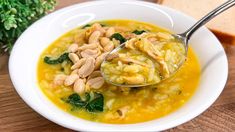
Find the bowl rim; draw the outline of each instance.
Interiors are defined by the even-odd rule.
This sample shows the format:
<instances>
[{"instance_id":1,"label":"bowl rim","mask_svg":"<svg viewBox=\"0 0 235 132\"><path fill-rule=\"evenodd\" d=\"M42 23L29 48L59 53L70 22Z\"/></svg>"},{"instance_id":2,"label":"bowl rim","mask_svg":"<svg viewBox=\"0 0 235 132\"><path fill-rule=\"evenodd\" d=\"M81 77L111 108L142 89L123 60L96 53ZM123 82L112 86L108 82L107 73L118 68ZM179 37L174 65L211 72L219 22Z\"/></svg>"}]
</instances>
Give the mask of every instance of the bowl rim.
<instances>
[{"instance_id":1,"label":"bowl rim","mask_svg":"<svg viewBox=\"0 0 235 132\"><path fill-rule=\"evenodd\" d=\"M15 55L15 51L19 41L20 41L21 37L16 41L14 48L13 46L12 52L9 59L9 65L8 63L10 76L15 89L25 103L35 111L47 119L56 123L64 127L75 130L78 130L77 127L72 127L70 126L66 123L59 121L51 116L47 115L43 112L37 109L37 106L32 104L23 94L17 86L16 82L17 82L14 78L13 68L14 66L14 60L12 59ZM195 112L191 112L194 114L190 114L187 118L188 119L183 119L179 120L170 126L163 128L159 129L159 131L169 129L175 127L193 119L205 111L212 105L222 92L224 88L228 78L228 62L226 54L225 54L226 58L226 79L222 81L223 85L223 86L217 94L211 101L206 104L199 110ZM29 29L30 29L35 25L40 22L44 20L46 17L58 14L68 9L76 7L78 8L92 4L92 6L99 4L106 4L107 1L103 0L99 0L101 1L90 1L76 4L60 9L45 16L31 25L21 36ZM132 3L137 3L156 7L161 8L159 7L164 8L168 10L173 11L183 16L185 16L189 17L193 20L196 21L196 20L189 16L177 10L171 9L171 8L156 4L157 3L152 3L143 1L131 0L121 0L119 1L111 0L107 2L111 2L117 3L126 2L134 4ZM134 126L142 123L137 123L135 124L106 124L103 126L110 126L109 128L103 128L107 131L113 130L111 126ZM213 35L217 40L219 45L222 49L224 53L225 53L225 52L221 44L217 38ZM103 123L92 122L89 124L93 125L98 124L98 125L102 125ZM89 130L90 131L95 129L89 128L85 131ZM208 32L212 34L208 29L206 29ZM85 130L84 128L80 128L80 130ZM153 126L150 130L154 130ZM122 131L122 129L119 130Z\"/></svg>"}]
</instances>

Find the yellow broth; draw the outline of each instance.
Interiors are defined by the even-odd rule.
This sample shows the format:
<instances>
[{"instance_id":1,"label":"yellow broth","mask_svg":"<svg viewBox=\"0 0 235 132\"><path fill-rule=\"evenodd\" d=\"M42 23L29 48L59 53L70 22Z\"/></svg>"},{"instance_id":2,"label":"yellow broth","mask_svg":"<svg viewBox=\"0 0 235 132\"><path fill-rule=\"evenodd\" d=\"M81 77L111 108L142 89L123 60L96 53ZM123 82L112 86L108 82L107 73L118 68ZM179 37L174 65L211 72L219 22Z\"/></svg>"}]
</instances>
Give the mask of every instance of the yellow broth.
<instances>
[{"instance_id":1,"label":"yellow broth","mask_svg":"<svg viewBox=\"0 0 235 132\"><path fill-rule=\"evenodd\" d=\"M104 97L104 112L88 112L83 109L75 109L71 107L72 106L61 99L73 93L73 89L62 85L58 86L53 84L53 80L56 74L61 73L70 74L71 70L70 71L71 64L62 64L64 68L60 65L49 65L43 62L44 56L53 56L55 57L61 55L67 49L69 45L75 42L80 44L84 43L80 33L82 32L82 28L76 28L62 36L50 45L41 55L39 59L37 71L38 85L46 96L57 106L63 110L70 113L75 116L88 120L99 122L115 124L127 124L148 121L162 117L175 111L187 102L194 93L198 85L200 78L200 66L196 56L191 47L189 50L187 60L180 70L170 78L157 85L139 88L121 88L105 83L100 89L92 91L98 91L102 93ZM98 22L108 26L115 26L123 30L132 31L136 29L143 30L147 30L153 32L169 32L159 27L146 23L127 20L110 20L108 21L104 21ZM128 107L128 111L122 119L118 114L117 110L124 107Z\"/></svg>"}]
</instances>

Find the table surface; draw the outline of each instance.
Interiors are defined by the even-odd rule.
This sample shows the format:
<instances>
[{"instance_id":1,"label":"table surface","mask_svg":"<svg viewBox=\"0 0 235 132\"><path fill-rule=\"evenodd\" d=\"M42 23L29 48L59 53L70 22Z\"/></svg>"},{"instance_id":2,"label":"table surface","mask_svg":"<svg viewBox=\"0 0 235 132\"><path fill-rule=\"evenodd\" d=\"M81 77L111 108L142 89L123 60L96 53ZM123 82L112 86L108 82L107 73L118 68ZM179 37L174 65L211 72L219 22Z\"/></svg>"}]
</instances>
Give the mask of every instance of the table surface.
<instances>
[{"instance_id":1,"label":"table surface","mask_svg":"<svg viewBox=\"0 0 235 132\"><path fill-rule=\"evenodd\" d=\"M73 131L62 127L48 120L40 115L34 111L28 106L26 105L16 92L13 86L9 76L8 67L7 63L8 57L7 55L0 57L0 131ZM220 96L212 106L203 113L197 117L190 121L172 129L166 130L169 131L229 131L235 131L235 46L224 42L222 42L226 52L228 58L229 64L229 74L227 83L224 90ZM58 0L59 2L57 9L79 2L86 1L84 0ZM148 0L153 1L155 0Z\"/></svg>"}]
</instances>

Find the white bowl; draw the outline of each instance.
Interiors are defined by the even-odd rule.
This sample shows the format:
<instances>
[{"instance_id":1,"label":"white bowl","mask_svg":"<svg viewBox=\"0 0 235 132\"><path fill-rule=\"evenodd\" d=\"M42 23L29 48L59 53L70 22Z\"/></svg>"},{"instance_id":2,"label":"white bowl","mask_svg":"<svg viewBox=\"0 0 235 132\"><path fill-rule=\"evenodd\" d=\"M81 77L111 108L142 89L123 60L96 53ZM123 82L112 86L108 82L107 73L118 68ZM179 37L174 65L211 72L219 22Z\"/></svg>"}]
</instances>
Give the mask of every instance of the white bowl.
<instances>
[{"instance_id":1,"label":"white bowl","mask_svg":"<svg viewBox=\"0 0 235 132\"><path fill-rule=\"evenodd\" d=\"M148 131L158 131L168 129L189 121L207 109L213 103L223 90L227 79L228 71L228 64L225 52L219 41L217 39L207 28L203 27L192 36L190 43L198 57L202 68L201 81L193 97L182 107L176 111L162 118L142 123L121 125L98 123L89 121L75 117L65 112L53 104L42 92L37 84L36 71L37 63L40 55L44 49L60 36L66 32L78 26L83 25L92 21L108 19L132 19L152 23L171 30L177 33L183 32L195 22L195 20L188 16L175 10L162 6L150 3L138 1L95 1L75 5L65 8L50 14L36 22L26 30L16 42L11 54L9 64L10 76L17 92L29 106L46 118L60 125L74 130L99 131L139 131L143 130Z\"/></svg>"}]
</instances>

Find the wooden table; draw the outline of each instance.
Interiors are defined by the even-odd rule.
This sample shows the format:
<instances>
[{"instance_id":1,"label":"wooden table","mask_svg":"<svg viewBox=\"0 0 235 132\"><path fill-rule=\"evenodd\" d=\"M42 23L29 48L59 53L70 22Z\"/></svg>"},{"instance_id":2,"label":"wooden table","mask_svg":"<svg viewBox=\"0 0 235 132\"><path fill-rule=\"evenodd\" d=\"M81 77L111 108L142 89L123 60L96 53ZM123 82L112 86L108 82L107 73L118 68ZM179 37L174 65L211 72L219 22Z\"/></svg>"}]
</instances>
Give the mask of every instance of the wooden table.
<instances>
[{"instance_id":1,"label":"wooden table","mask_svg":"<svg viewBox=\"0 0 235 132\"><path fill-rule=\"evenodd\" d=\"M5 55L0 57L0 132L17 131L73 131L62 127L48 120L37 113L24 103L22 99L18 95L14 89L9 76L7 61L9 57ZM222 93L215 103L207 110L203 114L184 124L172 129L168 130L169 131L221 131L219 132L226 131L235 131L235 46L225 43L223 43L228 57L229 63L229 75L227 83ZM59 0L60 4L56 7L59 8L70 5L74 3L80 2L86 0ZM148 0L153 1L155 0Z\"/></svg>"}]
</instances>

